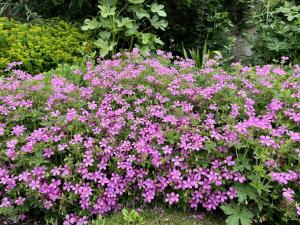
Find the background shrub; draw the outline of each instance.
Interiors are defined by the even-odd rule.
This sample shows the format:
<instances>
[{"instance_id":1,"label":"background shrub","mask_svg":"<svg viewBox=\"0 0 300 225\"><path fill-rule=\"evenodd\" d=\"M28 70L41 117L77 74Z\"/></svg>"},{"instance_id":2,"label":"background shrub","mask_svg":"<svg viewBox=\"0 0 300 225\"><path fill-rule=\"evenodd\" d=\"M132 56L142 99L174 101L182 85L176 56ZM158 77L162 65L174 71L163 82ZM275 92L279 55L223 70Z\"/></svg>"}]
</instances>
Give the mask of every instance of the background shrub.
<instances>
[{"instance_id":1,"label":"background shrub","mask_svg":"<svg viewBox=\"0 0 300 225\"><path fill-rule=\"evenodd\" d=\"M299 27L300 23L300 6L299 1L289 0L263 0L259 1L252 1L251 4L250 17L255 32L251 34L247 33L250 46L254 53L251 62L261 64L272 61L274 59L278 59L282 56L288 56L296 63L300 63L300 31Z\"/></svg>"},{"instance_id":2,"label":"background shrub","mask_svg":"<svg viewBox=\"0 0 300 225\"><path fill-rule=\"evenodd\" d=\"M229 28L233 26L229 11L229 6L228 1L220 0L164 0L166 7L168 18L169 26L165 35L162 35L163 39L172 50L182 52L182 48L183 44L187 48L198 48L202 49L206 40L210 50L223 50L224 54L229 53L231 47L232 41Z\"/></svg>"},{"instance_id":3,"label":"background shrub","mask_svg":"<svg viewBox=\"0 0 300 225\"><path fill-rule=\"evenodd\" d=\"M4 16L17 18L20 20L28 20L43 17L41 18L45 18L60 17L67 20L75 20L82 19L88 16L92 15L96 15L97 11L97 6L98 0L42 0L44 1L36 0L0 0L0 15Z\"/></svg>"},{"instance_id":4,"label":"background shrub","mask_svg":"<svg viewBox=\"0 0 300 225\"><path fill-rule=\"evenodd\" d=\"M74 63L82 61L82 55L79 51L84 52L88 51L88 47L84 47L83 43L88 41L88 35L83 33L77 28L71 24L57 19L46 20L40 23L30 24L23 24L12 19L4 18L0 18L0 69L4 69L9 62L16 61L22 61L23 63L22 68L32 73L39 73L55 67L61 63Z\"/></svg>"},{"instance_id":5,"label":"background shrub","mask_svg":"<svg viewBox=\"0 0 300 225\"><path fill-rule=\"evenodd\" d=\"M94 30L97 34L97 39L94 43L100 50L99 55L102 57L114 55L118 51L125 49L131 51L135 47L141 49L141 53L144 55L148 54L150 50L154 50L159 46L163 45L163 43L159 37L155 34L157 30L162 30L164 31L168 24L164 18L167 16L164 9L164 5L155 3L149 4L144 0L129 0L126 3L121 1L113 0L109 1L103 0L99 0L98 8L100 9L97 17L92 17L94 18L84 20L83 30Z\"/></svg>"}]
</instances>

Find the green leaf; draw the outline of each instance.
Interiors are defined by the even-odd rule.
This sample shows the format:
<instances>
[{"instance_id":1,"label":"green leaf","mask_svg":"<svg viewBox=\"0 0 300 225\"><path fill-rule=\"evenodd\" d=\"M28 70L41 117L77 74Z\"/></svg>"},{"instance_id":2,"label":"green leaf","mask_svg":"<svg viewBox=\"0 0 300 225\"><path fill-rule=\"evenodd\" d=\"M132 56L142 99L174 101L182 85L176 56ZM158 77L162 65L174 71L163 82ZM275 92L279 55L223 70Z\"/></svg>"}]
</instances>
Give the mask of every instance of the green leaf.
<instances>
[{"instance_id":1,"label":"green leaf","mask_svg":"<svg viewBox=\"0 0 300 225\"><path fill-rule=\"evenodd\" d=\"M144 2L146 0L129 0L127 1L133 4L140 4Z\"/></svg>"},{"instance_id":2,"label":"green leaf","mask_svg":"<svg viewBox=\"0 0 300 225\"><path fill-rule=\"evenodd\" d=\"M113 50L113 49L116 45L118 43L114 42L109 42L106 40L104 40L100 38L94 42L95 45L100 48L100 56L103 57L104 57L109 54L109 52Z\"/></svg>"},{"instance_id":3,"label":"green leaf","mask_svg":"<svg viewBox=\"0 0 300 225\"><path fill-rule=\"evenodd\" d=\"M155 13L156 13L160 16L162 17L166 17L167 15L165 11L162 9L164 9L164 5L158 4L156 3L152 3L150 7L152 12Z\"/></svg>"},{"instance_id":4,"label":"green leaf","mask_svg":"<svg viewBox=\"0 0 300 225\"><path fill-rule=\"evenodd\" d=\"M125 17L127 18L118 19L116 21L118 27L125 27L129 28L129 29L133 27L133 24L134 20L129 19L131 18Z\"/></svg>"},{"instance_id":5,"label":"green leaf","mask_svg":"<svg viewBox=\"0 0 300 225\"><path fill-rule=\"evenodd\" d=\"M132 8L132 9L138 18L141 19L145 17L149 19L150 18L150 14L145 10L143 8L137 7L136 7Z\"/></svg>"},{"instance_id":6,"label":"green leaf","mask_svg":"<svg viewBox=\"0 0 300 225\"><path fill-rule=\"evenodd\" d=\"M141 33L141 36L142 44L146 45L150 43L151 41L152 34L150 33Z\"/></svg>"},{"instance_id":7,"label":"green leaf","mask_svg":"<svg viewBox=\"0 0 300 225\"><path fill-rule=\"evenodd\" d=\"M140 50L142 56L147 56L149 54L150 50L149 46L143 46Z\"/></svg>"},{"instance_id":8,"label":"green leaf","mask_svg":"<svg viewBox=\"0 0 300 225\"><path fill-rule=\"evenodd\" d=\"M80 28L85 31L87 30L90 30L95 29L99 27L99 23L96 18L92 18L92 20L88 19L85 19L84 21L84 25Z\"/></svg>"},{"instance_id":9,"label":"green leaf","mask_svg":"<svg viewBox=\"0 0 300 225\"><path fill-rule=\"evenodd\" d=\"M257 199L257 194L255 189L249 185L242 184L238 184L234 186L235 190L237 191L238 201L240 203L244 202L249 199L252 200L256 201Z\"/></svg>"},{"instance_id":10,"label":"green leaf","mask_svg":"<svg viewBox=\"0 0 300 225\"><path fill-rule=\"evenodd\" d=\"M116 9L116 7L111 7L108 5L99 5L98 8L99 6L101 16L105 18L109 16L114 16L116 12L117 7Z\"/></svg>"},{"instance_id":11,"label":"green leaf","mask_svg":"<svg viewBox=\"0 0 300 225\"><path fill-rule=\"evenodd\" d=\"M131 36L139 32L138 31L139 26L137 24L133 24L133 26L129 29L126 30L125 35L127 37Z\"/></svg>"},{"instance_id":12,"label":"green leaf","mask_svg":"<svg viewBox=\"0 0 300 225\"><path fill-rule=\"evenodd\" d=\"M182 43L183 47L183 50L184 58L187 59L189 58L186 50L183 44Z\"/></svg>"},{"instance_id":13,"label":"green leaf","mask_svg":"<svg viewBox=\"0 0 300 225\"><path fill-rule=\"evenodd\" d=\"M239 225L239 218L236 217L232 215L233 216L228 216L226 220L226 223L229 225Z\"/></svg>"},{"instance_id":14,"label":"green leaf","mask_svg":"<svg viewBox=\"0 0 300 225\"><path fill-rule=\"evenodd\" d=\"M238 210L239 212L239 207L238 209L234 208L229 205L223 205L220 207L226 215L232 215L236 213Z\"/></svg>"},{"instance_id":15,"label":"green leaf","mask_svg":"<svg viewBox=\"0 0 300 225\"><path fill-rule=\"evenodd\" d=\"M158 16L154 15L156 16L153 16L152 20L151 18L150 21L151 25L156 29L166 30L164 29L167 27L168 23L166 20L159 20Z\"/></svg>"},{"instance_id":16,"label":"green leaf","mask_svg":"<svg viewBox=\"0 0 300 225\"><path fill-rule=\"evenodd\" d=\"M110 36L111 38L111 33L107 31L103 31L99 33L99 36L104 40L109 40Z\"/></svg>"},{"instance_id":17,"label":"green leaf","mask_svg":"<svg viewBox=\"0 0 300 225\"><path fill-rule=\"evenodd\" d=\"M252 212L245 208L242 209L239 219L240 217L240 221L242 225L251 225L252 223L252 219L254 216L254 214Z\"/></svg>"},{"instance_id":18,"label":"green leaf","mask_svg":"<svg viewBox=\"0 0 300 225\"><path fill-rule=\"evenodd\" d=\"M164 44L162 40L161 42L161 39L155 35L154 41L156 44L163 45Z\"/></svg>"},{"instance_id":19,"label":"green leaf","mask_svg":"<svg viewBox=\"0 0 300 225\"><path fill-rule=\"evenodd\" d=\"M220 207L226 215L228 215L226 222L229 225L250 225L252 224L252 220L254 216L254 215L251 211L246 208L242 208L239 206L235 204L231 204L233 205L224 205Z\"/></svg>"}]
</instances>

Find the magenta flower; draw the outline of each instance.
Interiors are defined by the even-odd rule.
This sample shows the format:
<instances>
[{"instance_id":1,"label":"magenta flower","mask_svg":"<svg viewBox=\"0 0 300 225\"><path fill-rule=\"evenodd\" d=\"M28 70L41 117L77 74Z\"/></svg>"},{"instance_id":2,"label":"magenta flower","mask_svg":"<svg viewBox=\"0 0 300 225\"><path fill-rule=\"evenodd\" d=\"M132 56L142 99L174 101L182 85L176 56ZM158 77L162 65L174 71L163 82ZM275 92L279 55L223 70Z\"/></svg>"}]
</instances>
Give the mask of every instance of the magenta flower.
<instances>
[{"instance_id":1,"label":"magenta flower","mask_svg":"<svg viewBox=\"0 0 300 225\"><path fill-rule=\"evenodd\" d=\"M283 188L282 193L283 197L289 202L293 202L294 201L294 197L295 193L292 189L288 188Z\"/></svg>"},{"instance_id":2,"label":"magenta flower","mask_svg":"<svg viewBox=\"0 0 300 225\"><path fill-rule=\"evenodd\" d=\"M300 215L300 206L296 206L297 214L299 217Z\"/></svg>"},{"instance_id":3,"label":"magenta flower","mask_svg":"<svg viewBox=\"0 0 300 225\"><path fill-rule=\"evenodd\" d=\"M168 193L166 194L167 198L166 196L165 202L166 202L170 205L171 205L178 202L179 200L179 194L175 194L174 192L170 192L172 193Z\"/></svg>"},{"instance_id":4,"label":"magenta flower","mask_svg":"<svg viewBox=\"0 0 300 225\"><path fill-rule=\"evenodd\" d=\"M26 129L24 126L18 126L20 125L13 127L13 129L11 133L17 136L21 136L24 132Z\"/></svg>"},{"instance_id":5,"label":"magenta flower","mask_svg":"<svg viewBox=\"0 0 300 225\"><path fill-rule=\"evenodd\" d=\"M47 148L45 149L43 154L45 158L50 158L53 154L54 156L54 151L50 148Z\"/></svg>"},{"instance_id":6,"label":"magenta flower","mask_svg":"<svg viewBox=\"0 0 300 225\"><path fill-rule=\"evenodd\" d=\"M15 204L19 206L23 205L25 201L25 198L21 197L19 197L15 200Z\"/></svg>"}]
</instances>

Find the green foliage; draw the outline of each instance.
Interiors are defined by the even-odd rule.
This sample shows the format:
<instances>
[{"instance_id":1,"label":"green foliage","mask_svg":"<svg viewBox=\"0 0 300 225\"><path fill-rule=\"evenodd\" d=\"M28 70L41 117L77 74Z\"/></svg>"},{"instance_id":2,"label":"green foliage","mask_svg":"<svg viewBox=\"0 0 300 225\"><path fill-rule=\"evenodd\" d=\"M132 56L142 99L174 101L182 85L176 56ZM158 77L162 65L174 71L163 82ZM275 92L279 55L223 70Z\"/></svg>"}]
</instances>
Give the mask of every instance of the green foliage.
<instances>
[{"instance_id":1,"label":"green foliage","mask_svg":"<svg viewBox=\"0 0 300 225\"><path fill-rule=\"evenodd\" d=\"M0 0L0 16L5 16L17 18L23 20L29 20L42 17L45 18L57 17L61 17L65 19L77 19L85 17L88 15L95 15L96 11L94 5L97 4L97 0L42 0L44 1L36 0Z\"/></svg>"},{"instance_id":2,"label":"green foliage","mask_svg":"<svg viewBox=\"0 0 300 225\"><path fill-rule=\"evenodd\" d=\"M186 50L183 45L183 54L185 59L191 58L194 60L195 64L196 67L200 68L204 67L207 60L216 56L220 58L222 57L222 53L219 51L211 51L207 49L207 42L206 40L202 49L202 54L200 54L200 50L198 47L196 51L194 48Z\"/></svg>"},{"instance_id":3,"label":"green foliage","mask_svg":"<svg viewBox=\"0 0 300 225\"><path fill-rule=\"evenodd\" d=\"M143 217L139 215L139 214L136 210L132 209L130 212L126 209L124 208L122 211L123 218L124 222L124 225L141 225L145 224L144 219Z\"/></svg>"},{"instance_id":4,"label":"green foliage","mask_svg":"<svg viewBox=\"0 0 300 225\"><path fill-rule=\"evenodd\" d=\"M265 1L254 2L253 5L252 16L253 22L256 32L253 34L247 34L250 45L255 54L255 58L253 58L252 62L261 64L270 61L275 58L279 59L282 56L288 56L298 64L300 61L300 28L299 30L300 22L300 5L294 1L290 0L286 1L278 0L263 0Z\"/></svg>"},{"instance_id":5,"label":"green foliage","mask_svg":"<svg viewBox=\"0 0 300 225\"><path fill-rule=\"evenodd\" d=\"M177 210L174 210L156 207L149 209L144 209L139 215L144 218L144 224L149 225L226 225L223 221L224 218L220 215L216 215L216 213L212 214L205 214L204 218L200 220L194 215ZM104 217L99 216L89 224L91 225L124 225L124 217L121 211L120 213L114 213Z\"/></svg>"},{"instance_id":6,"label":"green foliage","mask_svg":"<svg viewBox=\"0 0 300 225\"><path fill-rule=\"evenodd\" d=\"M241 208L240 206L232 204L233 205L225 205L221 206L221 208L228 217L227 217L226 221L228 225L251 225L252 223L252 219L254 216L254 215L251 211L246 208Z\"/></svg>"},{"instance_id":7,"label":"green foliage","mask_svg":"<svg viewBox=\"0 0 300 225\"><path fill-rule=\"evenodd\" d=\"M168 15L167 19L169 23L169 27L167 28L166 33L161 34L163 41L174 51L182 52L182 42L186 49L194 49L201 48L207 40L208 49L219 50L223 52L224 57L230 56L233 43L233 40L230 34L230 29L233 25L231 21L230 15L225 1L221 0L163 0L159 2L164 2L166 6L166 10Z\"/></svg>"},{"instance_id":8,"label":"green foliage","mask_svg":"<svg viewBox=\"0 0 300 225\"><path fill-rule=\"evenodd\" d=\"M85 52L90 51L87 42L84 48L82 45L88 39L88 35L82 33L77 28L70 24L57 19L48 20L42 23L33 25L20 23L11 19L4 18L0 18L0 69L4 69L9 62L16 61L23 61L23 68L32 73L38 73L49 70L56 67L59 63L75 63L83 61L80 51Z\"/></svg>"},{"instance_id":9,"label":"green foliage","mask_svg":"<svg viewBox=\"0 0 300 225\"><path fill-rule=\"evenodd\" d=\"M94 43L100 50L100 56L104 57L108 55L113 55L120 49L131 49L135 46L140 48L143 54L145 54L159 45L163 44L159 37L154 34L153 30L165 30L168 24L166 20L162 19L166 16L163 5L155 3L150 4L146 4L144 0L128 0L128 2L122 4L118 1L113 1L101 0L98 5L99 11L99 15L90 19L86 19L82 28L84 30L96 30L98 33L98 38Z\"/></svg>"}]
</instances>

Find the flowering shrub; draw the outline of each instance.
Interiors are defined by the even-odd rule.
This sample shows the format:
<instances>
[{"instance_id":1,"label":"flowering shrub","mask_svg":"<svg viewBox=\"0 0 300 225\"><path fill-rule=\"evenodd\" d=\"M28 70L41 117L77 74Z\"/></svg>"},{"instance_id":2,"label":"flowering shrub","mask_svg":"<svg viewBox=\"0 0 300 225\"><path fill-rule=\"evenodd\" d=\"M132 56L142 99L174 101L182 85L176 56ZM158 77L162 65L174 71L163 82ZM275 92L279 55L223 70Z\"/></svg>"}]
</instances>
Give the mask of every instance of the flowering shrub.
<instances>
[{"instance_id":1,"label":"flowering shrub","mask_svg":"<svg viewBox=\"0 0 300 225\"><path fill-rule=\"evenodd\" d=\"M216 59L207 61L204 69L196 71L192 61L180 59L159 51L157 56L142 58L136 49L131 53L118 54L111 60L100 61L98 65L87 64L85 71L74 70L75 79L69 80L61 76L32 75L20 70L12 69L12 76L0 81L0 161L0 212L7 213L13 210L21 219L34 210L44 214L47 221L52 224L62 220L64 225L75 224L86 224L93 217L121 209L123 203L139 205L160 201L173 207L214 210L220 206L228 216L228 224L250 224L253 219L259 222L273 219L285 223L296 221L299 214L299 202L300 82L300 67L288 68L268 65L253 68L243 67L237 63L231 66L227 72L218 67Z\"/></svg>"}]
</instances>

